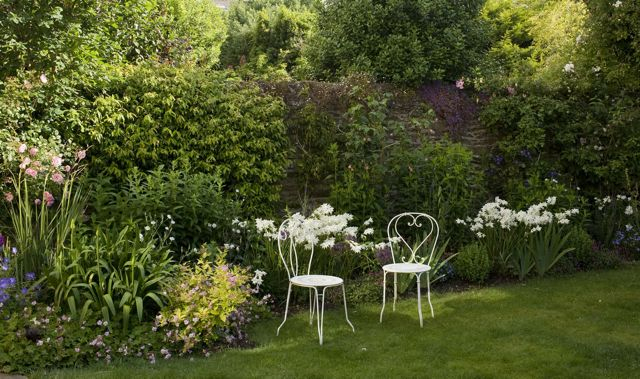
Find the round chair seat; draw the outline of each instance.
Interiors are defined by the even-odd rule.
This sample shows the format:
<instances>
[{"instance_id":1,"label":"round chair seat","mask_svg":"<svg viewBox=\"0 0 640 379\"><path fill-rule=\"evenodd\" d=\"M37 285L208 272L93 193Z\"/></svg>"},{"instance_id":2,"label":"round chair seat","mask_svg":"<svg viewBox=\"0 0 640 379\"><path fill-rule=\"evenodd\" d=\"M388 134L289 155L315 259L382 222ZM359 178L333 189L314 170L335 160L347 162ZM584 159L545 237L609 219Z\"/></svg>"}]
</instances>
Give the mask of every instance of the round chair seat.
<instances>
[{"instance_id":1,"label":"round chair seat","mask_svg":"<svg viewBox=\"0 0 640 379\"><path fill-rule=\"evenodd\" d=\"M306 287L326 287L335 286L343 284L343 280L338 277L327 275L302 275L298 276L295 276L290 279L291 283L299 286Z\"/></svg>"},{"instance_id":2,"label":"round chair seat","mask_svg":"<svg viewBox=\"0 0 640 379\"><path fill-rule=\"evenodd\" d=\"M417 263L395 263L393 264L388 264L383 266L383 270L387 272L402 273L418 273L430 271L431 267L429 265Z\"/></svg>"}]
</instances>

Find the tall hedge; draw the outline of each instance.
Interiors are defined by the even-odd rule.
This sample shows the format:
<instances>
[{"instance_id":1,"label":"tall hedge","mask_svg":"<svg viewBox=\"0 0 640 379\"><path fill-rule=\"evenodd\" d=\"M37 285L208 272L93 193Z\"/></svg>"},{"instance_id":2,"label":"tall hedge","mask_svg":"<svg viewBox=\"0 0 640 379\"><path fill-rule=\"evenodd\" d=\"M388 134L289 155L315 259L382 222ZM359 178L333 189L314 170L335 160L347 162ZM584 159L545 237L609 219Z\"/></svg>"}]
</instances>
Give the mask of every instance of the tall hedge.
<instances>
[{"instance_id":1,"label":"tall hedge","mask_svg":"<svg viewBox=\"0 0 640 379\"><path fill-rule=\"evenodd\" d=\"M162 165L179 169L188 168L192 172L216 173L223 179L228 190L237 192L239 198L243 198L247 210L264 211L270 203L278 199L279 191L278 182L285 174L288 146L283 119L285 105L278 99L264 95L256 85L229 78L223 74L196 69L184 69L165 66L136 68L113 78L95 93L91 107L85 111L90 122L84 134L85 143L92 145L89 151L91 172L104 174L121 179L134 168L144 171L154 169Z\"/></svg>"},{"instance_id":2,"label":"tall hedge","mask_svg":"<svg viewBox=\"0 0 640 379\"><path fill-rule=\"evenodd\" d=\"M379 80L401 83L417 83L437 79L456 79L467 71L480 57L488 42L488 36L483 35L484 27L478 15L484 1L435 0L328 0L319 15L317 29L303 53L309 61L316 76L331 78L358 72L368 73Z\"/></svg>"}]
</instances>

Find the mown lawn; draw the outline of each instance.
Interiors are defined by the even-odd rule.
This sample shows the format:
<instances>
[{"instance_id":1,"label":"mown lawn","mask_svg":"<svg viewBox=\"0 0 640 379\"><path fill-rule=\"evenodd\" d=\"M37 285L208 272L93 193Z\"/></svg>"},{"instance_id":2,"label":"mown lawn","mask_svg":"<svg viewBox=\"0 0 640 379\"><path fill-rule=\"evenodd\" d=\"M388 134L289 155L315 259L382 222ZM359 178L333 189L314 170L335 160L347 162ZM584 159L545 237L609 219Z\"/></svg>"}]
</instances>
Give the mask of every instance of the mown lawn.
<instances>
[{"instance_id":1,"label":"mown lawn","mask_svg":"<svg viewBox=\"0 0 640 379\"><path fill-rule=\"evenodd\" d=\"M388 306L382 325L378 321L380 304L352 307L350 315L357 332L351 333L339 308L328 311L325 317L325 345L319 347L315 326L309 326L306 313L297 314L286 323L279 337L274 334L280 319L264 320L250 330L258 346L252 349L224 351L207 358L160 360L154 365L140 361L115 363L109 366L102 365L81 369L71 369L35 373L32 377L72 378L377 378L435 377L440 378L579 378L594 377L631 378L640 376L640 265L636 264L619 270L582 273L571 276L529 280L525 283L473 290L461 293L433 294L436 319L426 318L422 329L418 325L415 299L402 300L394 314ZM428 304L424 301L424 314L428 315Z\"/></svg>"}]
</instances>

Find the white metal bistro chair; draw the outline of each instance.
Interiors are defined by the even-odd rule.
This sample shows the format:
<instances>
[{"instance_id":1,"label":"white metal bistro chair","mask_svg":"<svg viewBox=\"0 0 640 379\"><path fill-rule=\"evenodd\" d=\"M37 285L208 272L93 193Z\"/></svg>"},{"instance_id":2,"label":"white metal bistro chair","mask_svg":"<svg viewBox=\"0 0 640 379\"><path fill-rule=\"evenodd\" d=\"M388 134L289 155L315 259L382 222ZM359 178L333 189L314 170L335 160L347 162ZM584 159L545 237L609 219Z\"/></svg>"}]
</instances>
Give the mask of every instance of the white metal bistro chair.
<instances>
[{"instance_id":1,"label":"white metal bistro chair","mask_svg":"<svg viewBox=\"0 0 640 379\"><path fill-rule=\"evenodd\" d=\"M313 322L314 313L316 314L319 339L320 346L323 344L324 299L327 288L342 286L342 291L344 303L345 317L347 322L355 333L355 329L348 317L345 289L343 279L335 276L311 274L311 268L314 252L313 244L310 249L310 254L306 270L306 274L300 270L301 266L298 259L298 253L295 239L287 232L287 228L292 219L287 219L281 225L278 231L278 252L287 272L289 279L288 290L284 318L277 330L277 335L287 319L288 309L292 288L294 286L309 288L310 312L310 326ZM304 268L304 261L302 265Z\"/></svg>"},{"instance_id":2,"label":"white metal bistro chair","mask_svg":"<svg viewBox=\"0 0 640 379\"><path fill-rule=\"evenodd\" d=\"M421 276L426 273L427 295L432 317L435 317L430 297L430 281L429 276L431 269L430 263L434 253L439 235L439 227L437 221L429 214L414 212L406 212L394 216L390 221L387 228L387 233L391 250L392 263L383 266L383 303L380 316L381 323L386 303L386 279L387 273L394 273L394 293L393 310L395 311L397 296L397 274L412 274L416 276L417 282L418 304L418 311L421 328L423 324L421 301ZM409 235L418 235L422 232L422 238L414 244L410 244L405 237ZM428 249L429 257L424 257L417 254L422 249ZM398 246L394 249L396 242Z\"/></svg>"}]
</instances>

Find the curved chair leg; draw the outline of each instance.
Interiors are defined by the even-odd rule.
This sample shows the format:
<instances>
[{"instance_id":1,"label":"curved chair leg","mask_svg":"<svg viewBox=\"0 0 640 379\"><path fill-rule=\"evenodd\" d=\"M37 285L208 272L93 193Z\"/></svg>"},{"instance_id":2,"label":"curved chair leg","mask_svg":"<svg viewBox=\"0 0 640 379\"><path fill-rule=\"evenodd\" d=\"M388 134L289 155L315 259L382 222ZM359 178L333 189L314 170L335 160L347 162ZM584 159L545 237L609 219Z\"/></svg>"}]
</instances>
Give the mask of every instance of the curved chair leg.
<instances>
[{"instance_id":1,"label":"curved chair leg","mask_svg":"<svg viewBox=\"0 0 640 379\"><path fill-rule=\"evenodd\" d=\"M387 272L383 270L383 303L382 308L380 314L380 324L382 321L383 313L385 308L386 300L386 278Z\"/></svg>"},{"instance_id":2,"label":"curved chair leg","mask_svg":"<svg viewBox=\"0 0 640 379\"><path fill-rule=\"evenodd\" d=\"M432 316L433 319L434 317L434 312L430 297L430 283L429 272L427 272L427 283L428 297L428 301L430 308Z\"/></svg>"},{"instance_id":3,"label":"curved chair leg","mask_svg":"<svg viewBox=\"0 0 640 379\"><path fill-rule=\"evenodd\" d=\"M418 311L420 323L420 326L423 327L423 319L421 305L421 297L420 282L420 278L421 274L416 274L417 282L418 305Z\"/></svg>"},{"instance_id":4,"label":"curved chair leg","mask_svg":"<svg viewBox=\"0 0 640 379\"><path fill-rule=\"evenodd\" d=\"M281 328L285 323L287 319L288 308L290 297L292 287L292 283L290 282L289 284L287 296L285 311L284 318L283 322L280 325L277 330L277 333L275 334L279 335L279 332Z\"/></svg>"},{"instance_id":5,"label":"curved chair leg","mask_svg":"<svg viewBox=\"0 0 640 379\"><path fill-rule=\"evenodd\" d=\"M309 288L309 297L310 305L309 303L310 311L310 315L309 324L312 325L315 311L315 304L313 300L312 290L313 289Z\"/></svg>"},{"instance_id":6,"label":"curved chair leg","mask_svg":"<svg viewBox=\"0 0 640 379\"><path fill-rule=\"evenodd\" d=\"M346 297L346 293L344 284L342 284L342 288L344 304L345 314L346 319L347 323L351 326L353 332L355 333L355 329L353 325L350 321L348 317L347 306Z\"/></svg>"},{"instance_id":7,"label":"curved chair leg","mask_svg":"<svg viewBox=\"0 0 640 379\"><path fill-rule=\"evenodd\" d=\"M394 313L396 309L397 293L397 273L394 272L394 295L393 308Z\"/></svg>"}]
</instances>

